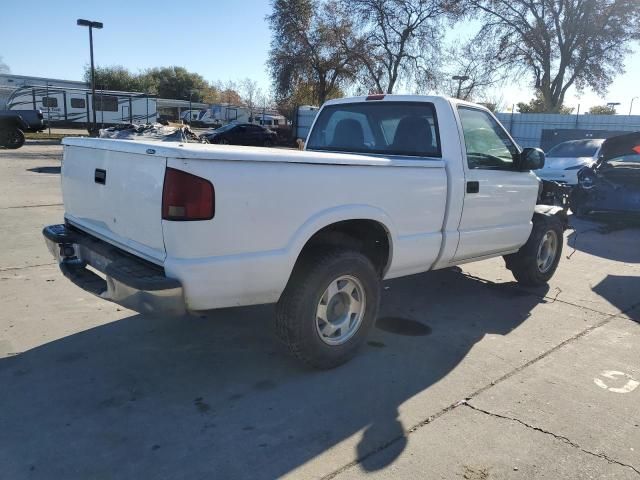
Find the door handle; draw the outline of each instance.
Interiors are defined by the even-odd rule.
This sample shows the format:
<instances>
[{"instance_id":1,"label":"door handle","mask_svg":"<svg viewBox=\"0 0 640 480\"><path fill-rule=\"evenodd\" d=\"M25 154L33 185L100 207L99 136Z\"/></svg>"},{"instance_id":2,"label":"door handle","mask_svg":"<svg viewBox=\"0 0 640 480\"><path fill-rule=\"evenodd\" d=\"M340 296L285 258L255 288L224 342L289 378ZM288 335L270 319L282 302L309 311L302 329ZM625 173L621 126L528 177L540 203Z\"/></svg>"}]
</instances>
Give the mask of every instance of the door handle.
<instances>
[{"instance_id":1,"label":"door handle","mask_svg":"<svg viewBox=\"0 0 640 480\"><path fill-rule=\"evenodd\" d=\"M104 185L106 182L106 170L100 169L95 169L94 179L95 183L102 184Z\"/></svg>"},{"instance_id":2,"label":"door handle","mask_svg":"<svg viewBox=\"0 0 640 480\"><path fill-rule=\"evenodd\" d=\"M469 193L479 193L479 181L468 181L466 185L466 192Z\"/></svg>"}]
</instances>

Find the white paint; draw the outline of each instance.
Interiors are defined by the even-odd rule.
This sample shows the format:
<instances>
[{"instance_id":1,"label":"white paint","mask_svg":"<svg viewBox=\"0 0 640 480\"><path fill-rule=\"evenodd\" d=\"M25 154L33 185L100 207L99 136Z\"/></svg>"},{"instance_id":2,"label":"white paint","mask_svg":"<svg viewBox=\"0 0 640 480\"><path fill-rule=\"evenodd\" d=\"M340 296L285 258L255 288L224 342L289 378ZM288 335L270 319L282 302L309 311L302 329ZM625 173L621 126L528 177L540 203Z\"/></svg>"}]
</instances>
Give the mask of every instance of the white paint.
<instances>
[{"instance_id":1,"label":"white paint","mask_svg":"<svg viewBox=\"0 0 640 480\"><path fill-rule=\"evenodd\" d=\"M621 378L623 379L626 378L627 380L626 384L621 387L609 387L604 381L599 378L594 378L594 383L599 387L614 393L629 393L635 390L639 385L640 387L640 382L636 381L632 376L626 373L618 371L609 370L601 372L600 376L612 380L617 380Z\"/></svg>"}]
</instances>

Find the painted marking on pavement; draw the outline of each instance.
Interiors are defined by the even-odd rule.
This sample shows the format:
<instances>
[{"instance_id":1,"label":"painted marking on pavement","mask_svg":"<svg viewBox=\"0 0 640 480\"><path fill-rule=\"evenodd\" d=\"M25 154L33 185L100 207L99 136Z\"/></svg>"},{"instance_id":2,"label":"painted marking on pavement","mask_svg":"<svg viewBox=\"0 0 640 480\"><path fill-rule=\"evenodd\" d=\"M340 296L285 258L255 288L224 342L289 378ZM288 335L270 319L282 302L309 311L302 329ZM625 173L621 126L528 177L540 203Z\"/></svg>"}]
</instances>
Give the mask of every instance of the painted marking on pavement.
<instances>
[{"instance_id":1,"label":"painted marking on pavement","mask_svg":"<svg viewBox=\"0 0 640 480\"><path fill-rule=\"evenodd\" d=\"M627 379L626 384L621 387L611 387L598 377L594 378L594 383L599 387L614 393L630 393L640 386L640 382L636 380L630 375L624 372L609 370L601 372L600 376L612 380Z\"/></svg>"}]
</instances>

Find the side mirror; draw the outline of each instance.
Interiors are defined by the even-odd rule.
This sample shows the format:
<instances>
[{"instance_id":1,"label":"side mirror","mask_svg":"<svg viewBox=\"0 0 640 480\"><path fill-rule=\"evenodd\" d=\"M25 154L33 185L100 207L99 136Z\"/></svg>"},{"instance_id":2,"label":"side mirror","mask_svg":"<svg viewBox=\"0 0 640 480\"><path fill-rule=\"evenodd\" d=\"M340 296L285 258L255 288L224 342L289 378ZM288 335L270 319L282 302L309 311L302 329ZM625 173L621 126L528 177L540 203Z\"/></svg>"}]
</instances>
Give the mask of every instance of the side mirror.
<instances>
[{"instance_id":1,"label":"side mirror","mask_svg":"<svg viewBox=\"0 0 640 480\"><path fill-rule=\"evenodd\" d=\"M532 148L524 148L521 154L520 153L519 170L522 171L537 170L543 168L545 163L545 154L543 150L539 148Z\"/></svg>"}]
</instances>

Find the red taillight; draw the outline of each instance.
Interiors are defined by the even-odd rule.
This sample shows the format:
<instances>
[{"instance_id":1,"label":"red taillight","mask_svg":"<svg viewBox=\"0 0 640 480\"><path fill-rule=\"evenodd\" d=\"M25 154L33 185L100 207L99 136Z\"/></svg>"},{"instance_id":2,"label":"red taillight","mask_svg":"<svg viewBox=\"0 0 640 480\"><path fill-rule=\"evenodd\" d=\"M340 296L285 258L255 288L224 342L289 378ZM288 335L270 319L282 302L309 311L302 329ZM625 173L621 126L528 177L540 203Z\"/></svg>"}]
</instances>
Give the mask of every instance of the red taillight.
<instances>
[{"instance_id":1,"label":"red taillight","mask_svg":"<svg viewBox=\"0 0 640 480\"><path fill-rule=\"evenodd\" d=\"M640 154L640 145L636 146L631 149L638 154Z\"/></svg>"},{"instance_id":2,"label":"red taillight","mask_svg":"<svg viewBox=\"0 0 640 480\"><path fill-rule=\"evenodd\" d=\"M385 95L386 94L371 94L373 95L368 95L366 98L367 101L376 100L380 100L384 99Z\"/></svg>"},{"instance_id":3,"label":"red taillight","mask_svg":"<svg viewBox=\"0 0 640 480\"><path fill-rule=\"evenodd\" d=\"M166 220L183 221L208 220L214 217L215 211L215 194L213 184L205 179L174 168L167 168L165 173L162 206L162 218Z\"/></svg>"}]
</instances>

